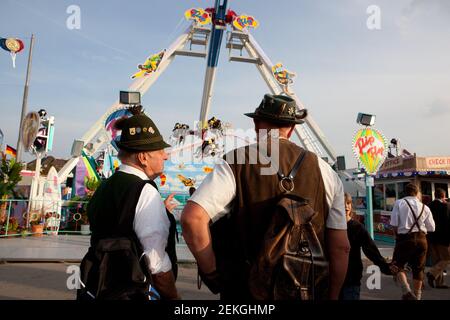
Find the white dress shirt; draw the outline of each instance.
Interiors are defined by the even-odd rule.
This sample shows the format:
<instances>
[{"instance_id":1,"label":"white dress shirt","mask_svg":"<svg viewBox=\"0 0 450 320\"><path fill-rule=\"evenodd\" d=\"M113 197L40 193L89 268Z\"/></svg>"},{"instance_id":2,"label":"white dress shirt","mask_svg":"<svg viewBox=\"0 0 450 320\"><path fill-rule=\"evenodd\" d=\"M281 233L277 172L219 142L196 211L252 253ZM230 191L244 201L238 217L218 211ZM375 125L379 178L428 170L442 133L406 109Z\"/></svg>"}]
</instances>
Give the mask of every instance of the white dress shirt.
<instances>
[{"instance_id":1,"label":"white dress shirt","mask_svg":"<svg viewBox=\"0 0 450 320\"><path fill-rule=\"evenodd\" d=\"M232 202L236 195L236 182L232 171L229 165L225 160L221 159L216 163L213 171L204 179L202 183L189 200L198 204L206 211L213 222L230 212L232 206ZM347 226L344 201L344 192L342 183L336 172L322 159L318 158L319 165L325 187L326 198L329 208L326 227L331 229L346 230Z\"/></svg>"},{"instance_id":2,"label":"white dress shirt","mask_svg":"<svg viewBox=\"0 0 450 320\"><path fill-rule=\"evenodd\" d=\"M136 209L133 225L135 233L140 241L144 251L148 258L150 264L149 266L151 274L155 274L171 270L172 266L168 255L165 250L169 234L170 221L167 216L166 209L162 199L158 191L150 184L146 184L142 190ZM122 164L118 170L122 172L134 175L144 180L150 180L144 172L130 166Z\"/></svg>"},{"instance_id":3,"label":"white dress shirt","mask_svg":"<svg viewBox=\"0 0 450 320\"><path fill-rule=\"evenodd\" d=\"M413 214L417 217L418 219L423 207L423 213L418 222L421 231L425 233L429 232L433 232L435 229L435 223L431 211L428 206L422 204L416 197L408 196L404 198L396 201L391 215L390 225L398 228L397 231L398 234L407 234L411 228L414 224L415 220ZM411 232L418 232L419 230L415 225ZM411 210L405 200L407 200L411 206L414 211L414 213L411 212Z\"/></svg>"}]
</instances>

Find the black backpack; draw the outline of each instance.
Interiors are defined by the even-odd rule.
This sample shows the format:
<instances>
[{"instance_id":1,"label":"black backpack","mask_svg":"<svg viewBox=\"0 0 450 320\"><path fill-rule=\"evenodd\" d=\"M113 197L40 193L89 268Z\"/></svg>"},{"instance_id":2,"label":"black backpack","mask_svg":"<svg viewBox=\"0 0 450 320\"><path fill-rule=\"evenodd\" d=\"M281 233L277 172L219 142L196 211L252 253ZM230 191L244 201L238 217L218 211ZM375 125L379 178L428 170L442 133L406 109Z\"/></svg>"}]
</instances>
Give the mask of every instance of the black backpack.
<instances>
[{"instance_id":1,"label":"black backpack","mask_svg":"<svg viewBox=\"0 0 450 320\"><path fill-rule=\"evenodd\" d=\"M104 223L105 216L98 215L100 220L96 222L97 228L91 236L91 245L80 265L80 288L77 292L77 300L149 300L149 294L151 283L151 277L148 258L144 253L140 242L133 228L136 204L143 188L148 181L138 179L128 188L128 192L121 201L126 201L121 208L116 208L117 212L109 218L116 223L107 226L109 230L105 230ZM104 196L103 185L96 191L88 206L88 210L98 210L95 204ZM95 198L100 191L99 198Z\"/></svg>"},{"instance_id":2,"label":"black backpack","mask_svg":"<svg viewBox=\"0 0 450 320\"><path fill-rule=\"evenodd\" d=\"M152 279L149 269L148 257L144 253L140 242L132 227L135 215L135 206L146 183L150 184L158 191L157 185L152 181L138 179L128 190L128 196L124 199L126 216L120 218L120 233L116 230L111 230L107 236L92 239L91 235L92 244L80 265L80 288L77 292L77 300L91 300L95 299L102 300L160 300L159 296L152 287ZM172 268L175 278L177 277L177 261L175 245L176 229L176 221L172 214L166 211L170 224L169 237L166 249L172 264Z\"/></svg>"},{"instance_id":3,"label":"black backpack","mask_svg":"<svg viewBox=\"0 0 450 320\"><path fill-rule=\"evenodd\" d=\"M147 257L142 251L139 241L133 239L122 237L124 238L108 238L99 240L95 246L91 246L88 252L81 262L80 269L80 288L77 293L77 300L83 301L96 299L99 300L149 300L149 294L151 283L151 276L149 272Z\"/></svg>"}]
</instances>

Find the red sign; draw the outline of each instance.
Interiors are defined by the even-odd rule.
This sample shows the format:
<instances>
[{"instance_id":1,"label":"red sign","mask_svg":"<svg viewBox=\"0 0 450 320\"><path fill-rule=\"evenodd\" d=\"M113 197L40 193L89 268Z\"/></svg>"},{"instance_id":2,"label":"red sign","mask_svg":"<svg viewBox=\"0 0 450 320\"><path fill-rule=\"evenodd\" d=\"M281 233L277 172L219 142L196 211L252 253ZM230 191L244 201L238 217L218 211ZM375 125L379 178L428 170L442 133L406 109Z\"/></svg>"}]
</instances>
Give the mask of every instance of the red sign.
<instances>
[{"instance_id":1,"label":"red sign","mask_svg":"<svg viewBox=\"0 0 450 320\"><path fill-rule=\"evenodd\" d=\"M450 167L450 157L427 157L426 159L425 157L427 169L428 168L437 168L441 169L448 168Z\"/></svg>"}]
</instances>

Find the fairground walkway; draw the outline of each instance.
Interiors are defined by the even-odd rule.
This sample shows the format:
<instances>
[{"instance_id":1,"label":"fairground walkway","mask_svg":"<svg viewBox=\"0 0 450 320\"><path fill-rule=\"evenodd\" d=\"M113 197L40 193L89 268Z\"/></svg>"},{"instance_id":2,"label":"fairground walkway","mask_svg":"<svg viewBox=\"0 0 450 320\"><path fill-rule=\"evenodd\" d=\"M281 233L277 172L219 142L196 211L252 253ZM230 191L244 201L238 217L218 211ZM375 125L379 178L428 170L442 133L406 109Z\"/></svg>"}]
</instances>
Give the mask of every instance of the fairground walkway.
<instances>
[{"instance_id":1,"label":"fairground walkway","mask_svg":"<svg viewBox=\"0 0 450 320\"><path fill-rule=\"evenodd\" d=\"M0 261L18 262L23 261L43 262L56 261L80 261L86 253L88 249L90 236L76 235L45 235L41 237L35 237L31 236L25 237L12 237L0 238ZM195 262L192 255L184 242L177 244L177 254L180 262ZM392 258L393 246L386 244L378 243L382 255L387 258Z\"/></svg>"},{"instance_id":2,"label":"fairground walkway","mask_svg":"<svg viewBox=\"0 0 450 320\"><path fill-rule=\"evenodd\" d=\"M90 236L76 235L45 235L41 237L26 236L28 237L12 237L0 238L0 261L14 261L18 262L23 261L39 261L43 262L56 261L72 261L79 262L87 252L89 246ZM177 253L180 261L185 262L194 262L193 256L188 249L185 244L177 244Z\"/></svg>"},{"instance_id":3,"label":"fairground walkway","mask_svg":"<svg viewBox=\"0 0 450 320\"><path fill-rule=\"evenodd\" d=\"M0 299L39 299L74 300L77 292L67 285L73 272L73 267L78 265L88 248L89 244L89 236L67 235L57 236L29 237L22 238L18 237L0 239ZM177 282L177 286L183 299L189 299L216 300L218 296L211 294L204 286L198 291L197 284L197 269L192 256L184 243L177 246L177 251L180 262L179 276ZM382 275L378 286L373 286L374 282L367 279L372 275L365 272L361 287L361 298L365 300L396 300L400 298L400 288L396 286L391 276ZM433 289L426 286L423 293L423 300L450 300L450 289ZM379 242L380 252L387 258L392 258L393 247ZM369 265L369 261L365 260L365 271ZM446 282L450 285L450 276L446 276Z\"/></svg>"}]
</instances>

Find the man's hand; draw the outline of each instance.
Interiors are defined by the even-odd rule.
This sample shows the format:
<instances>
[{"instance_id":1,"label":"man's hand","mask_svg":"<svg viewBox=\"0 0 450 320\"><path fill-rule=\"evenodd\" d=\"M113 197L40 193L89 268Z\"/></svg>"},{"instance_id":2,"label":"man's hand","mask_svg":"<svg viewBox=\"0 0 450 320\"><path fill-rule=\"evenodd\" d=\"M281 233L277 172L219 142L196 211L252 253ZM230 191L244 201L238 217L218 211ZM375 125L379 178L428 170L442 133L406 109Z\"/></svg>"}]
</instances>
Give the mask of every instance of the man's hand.
<instances>
[{"instance_id":1,"label":"man's hand","mask_svg":"<svg viewBox=\"0 0 450 320\"><path fill-rule=\"evenodd\" d=\"M203 282L210 290L213 294L218 294L221 290L222 285L219 273L216 271L207 274L203 273L199 268L198 270L199 274Z\"/></svg>"},{"instance_id":2,"label":"man's hand","mask_svg":"<svg viewBox=\"0 0 450 320\"><path fill-rule=\"evenodd\" d=\"M380 270L383 274L387 275L391 275L393 274L392 269L392 265L389 263L384 263L380 265Z\"/></svg>"},{"instance_id":3,"label":"man's hand","mask_svg":"<svg viewBox=\"0 0 450 320\"><path fill-rule=\"evenodd\" d=\"M172 271L153 274L152 275L153 284L156 290L160 295L162 300L180 300L181 298L178 293L175 284L175 279Z\"/></svg>"},{"instance_id":4,"label":"man's hand","mask_svg":"<svg viewBox=\"0 0 450 320\"><path fill-rule=\"evenodd\" d=\"M394 275L395 276L400 270L395 264L394 262L391 262L389 265L390 270L392 275Z\"/></svg>"},{"instance_id":5,"label":"man's hand","mask_svg":"<svg viewBox=\"0 0 450 320\"><path fill-rule=\"evenodd\" d=\"M176 193L172 193L164 200L164 204L167 210L171 213L172 213L173 209L175 209L178 205L178 203L176 203L173 201L175 194Z\"/></svg>"}]
</instances>

